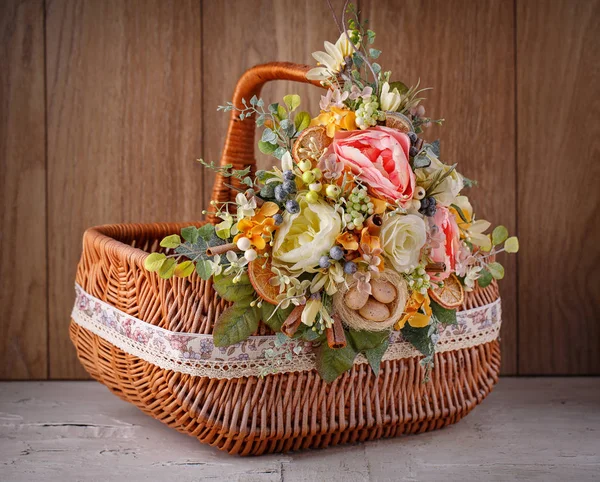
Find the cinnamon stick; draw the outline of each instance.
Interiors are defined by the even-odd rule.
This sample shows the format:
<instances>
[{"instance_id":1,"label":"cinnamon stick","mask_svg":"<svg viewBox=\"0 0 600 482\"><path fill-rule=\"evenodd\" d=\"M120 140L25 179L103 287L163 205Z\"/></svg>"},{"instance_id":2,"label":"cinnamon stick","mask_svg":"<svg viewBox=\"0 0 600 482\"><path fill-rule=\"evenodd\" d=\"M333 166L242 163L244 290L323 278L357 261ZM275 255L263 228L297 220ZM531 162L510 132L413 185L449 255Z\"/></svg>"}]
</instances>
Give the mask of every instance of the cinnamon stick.
<instances>
[{"instance_id":1,"label":"cinnamon stick","mask_svg":"<svg viewBox=\"0 0 600 482\"><path fill-rule=\"evenodd\" d=\"M327 328L326 331L327 341L329 348L334 349L338 349L346 347L346 339L342 323L339 315L335 314L334 313L333 318L334 322L332 326Z\"/></svg>"},{"instance_id":2,"label":"cinnamon stick","mask_svg":"<svg viewBox=\"0 0 600 482\"><path fill-rule=\"evenodd\" d=\"M288 316L281 328L281 332L287 336L291 338L295 334L299 327L301 323L301 315L304 309L304 305L300 306L297 306Z\"/></svg>"},{"instance_id":3,"label":"cinnamon stick","mask_svg":"<svg viewBox=\"0 0 600 482\"><path fill-rule=\"evenodd\" d=\"M232 251L240 252L240 250L235 243L229 243L221 245L217 246L214 246L207 248L206 253L209 256L221 255L231 250Z\"/></svg>"},{"instance_id":4,"label":"cinnamon stick","mask_svg":"<svg viewBox=\"0 0 600 482\"><path fill-rule=\"evenodd\" d=\"M427 272L438 273L442 273L446 271L446 267L445 263L441 262L437 262L435 263L431 263L426 265L425 269Z\"/></svg>"},{"instance_id":5,"label":"cinnamon stick","mask_svg":"<svg viewBox=\"0 0 600 482\"><path fill-rule=\"evenodd\" d=\"M369 235L373 236L378 236L380 233L383 220L382 216L379 214L374 214L367 218L365 226L368 228Z\"/></svg>"}]
</instances>

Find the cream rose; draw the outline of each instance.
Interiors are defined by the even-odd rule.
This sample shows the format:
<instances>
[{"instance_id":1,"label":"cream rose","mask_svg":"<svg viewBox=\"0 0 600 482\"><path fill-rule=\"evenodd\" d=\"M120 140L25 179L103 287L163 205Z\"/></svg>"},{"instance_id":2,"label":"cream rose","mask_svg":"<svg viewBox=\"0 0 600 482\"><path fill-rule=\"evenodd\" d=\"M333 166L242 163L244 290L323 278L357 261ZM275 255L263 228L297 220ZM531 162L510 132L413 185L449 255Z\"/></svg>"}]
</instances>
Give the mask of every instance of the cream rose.
<instances>
[{"instance_id":1,"label":"cream rose","mask_svg":"<svg viewBox=\"0 0 600 482\"><path fill-rule=\"evenodd\" d=\"M380 239L385 256L390 260L395 269L399 272L403 272L416 266L419 262L421 249L424 245L426 241L426 227L422 217L415 215L410 214L406 215L387 215L384 219L380 235Z\"/></svg>"},{"instance_id":2,"label":"cream rose","mask_svg":"<svg viewBox=\"0 0 600 482\"><path fill-rule=\"evenodd\" d=\"M286 268L291 271L302 271L313 273L318 272L319 259L322 255L326 254L335 243L335 239L341 233L341 218L334 208L324 202L308 203L303 195L297 198L300 208L299 214L291 214L287 211L283 216L283 222L275 233L272 254L274 266Z\"/></svg>"},{"instance_id":3,"label":"cream rose","mask_svg":"<svg viewBox=\"0 0 600 482\"><path fill-rule=\"evenodd\" d=\"M454 169L434 190L434 197L439 204L446 206L450 206L454 201L464 186L463 176ZM430 155L431 164L426 168L417 169L415 172L418 185L428 188L434 180L435 176L439 171L446 172L450 169L450 166L445 165L436 156Z\"/></svg>"}]
</instances>

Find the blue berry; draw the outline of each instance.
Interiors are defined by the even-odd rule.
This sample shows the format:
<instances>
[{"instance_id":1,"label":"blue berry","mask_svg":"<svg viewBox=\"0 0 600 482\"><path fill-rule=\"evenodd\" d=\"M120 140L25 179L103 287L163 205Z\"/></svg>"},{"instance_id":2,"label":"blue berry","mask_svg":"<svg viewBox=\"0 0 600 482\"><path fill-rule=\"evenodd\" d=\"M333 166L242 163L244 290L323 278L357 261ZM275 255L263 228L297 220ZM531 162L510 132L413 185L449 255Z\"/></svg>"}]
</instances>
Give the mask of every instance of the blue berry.
<instances>
[{"instance_id":1,"label":"blue berry","mask_svg":"<svg viewBox=\"0 0 600 482\"><path fill-rule=\"evenodd\" d=\"M352 262L353 261L349 261L344 264L344 272L347 274L353 274L357 271L357 267L356 263Z\"/></svg>"},{"instance_id":2,"label":"blue berry","mask_svg":"<svg viewBox=\"0 0 600 482\"><path fill-rule=\"evenodd\" d=\"M417 134L413 132L410 132L407 134L410 140L411 144L415 144L418 138Z\"/></svg>"},{"instance_id":3,"label":"blue berry","mask_svg":"<svg viewBox=\"0 0 600 482\"><path fill-rule=\"evenodd\" d=\"M274 191L275 197L276 200L282 202L288 197L289 193L287 193L283 187L284 186L280 184L276 186Z\"/></svg>"},{"instance_id":4,"label":"blue berry","mask_svg":"<svg viewBox=\"0 0 600 482\"><path fill-rule=\"evenodd\" d=\"M335 246L330 249L330 257L335 260L337 261L343 258L344 254L344 250L340 247L339 246Z\"/></svg>"},{"instance_id":5,"label":"blue berry","mask_svg":"<svg viewBox=\"0 0 600 482\"><path fill-rule=\"evenodd\" d=\"M294 181L286 181L283 183L283 187L284 191L288 193L288 194L292 194L296 193L297 189L296 185Z\"/></svg>"},{"instance_id":6,"label":"blue berry","mask_svg":"<svg viewBox=\"0 0 600 482\"><path fill-rule=\"evenodd\" d=\"M321 256L319 260L319 266L324 269L329 268L331 263L328 256L324 255L325 256Z\"/></svg>"},{"instance_id":7,"label":"blue berry","mask_svg":"<svg viewBox=\"0 0 600 482\"><path fill-rule=\"evenodd\" d=\"M288 171L284 171L283 176L283 178L287 181L292 181L295 179L295 175L293 171L289 170Z\"/></svg>"},{"instance_id":8,"label":"blue berry","mask_svg":"<svg viewBox=\"0 0 600 482\"><path fill-rule=\"evenodd\" d=\"M283 216L280 214L278 213L273 216L273 220L274 219L276 225L280 225L283 221Z\"/></svg>"},{"instance_id":9,"label":"blue berry","mask_svg":"<svg viewBox=\"0 0 600 482\"><path fill-rule=\"evenodd\" d=\"M434 216L437 210L435 198L430 196L422 199L421 202L421 206L418 212L424 215L430 217Z\"/></svg>"},{"instance_id":10,"label":"blue berry","mask_svg":"<svg viewBox=\"0 0 600 482\"><path fill-rule=\"evenodd\" d=\"M418 153L419 152L417 148L415 146L411 146L409 152L410 157L415 157Z\"/></svg>"},{"instance_id":11,"label":"blue berry","mask_svg":"<svg viewBox=\"0 0 600 482\"><path fill-rule=\"evenodd\" d=\"M286 203L286 209L289 213L293 214L297 214L300 210L300 208L298 202L294 200L288 200Z\"/></svg>"}]
</instances>

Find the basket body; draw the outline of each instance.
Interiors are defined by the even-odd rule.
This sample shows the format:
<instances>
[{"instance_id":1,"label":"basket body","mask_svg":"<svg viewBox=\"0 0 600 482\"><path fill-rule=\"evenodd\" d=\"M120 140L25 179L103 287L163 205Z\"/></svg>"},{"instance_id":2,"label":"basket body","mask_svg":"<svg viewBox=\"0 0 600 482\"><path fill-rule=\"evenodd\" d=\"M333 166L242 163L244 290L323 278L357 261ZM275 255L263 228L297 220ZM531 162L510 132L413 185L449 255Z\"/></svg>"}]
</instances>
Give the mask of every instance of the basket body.
<instances>
[{"instance_id":1,"label":"basket body","mask_svg":"<svg viewBox=\"0 0 600 482\"><path fill-rule=\"evenodd\" d=\"M201 441L233 454L250 455L328 446L433 430L457 422L485 398L497 381L500 364L500 348L497 340L466 348L436 354L435 365L429 382L423 383L424 372L418 357L384 361L377 378L366 364L358 364L329 385L322 381L315 370L227 379L194 376L164 369L127 353L72 321L70 334L80 360L87 371L116 394L162 422ZM88 230L84 237L83 254L77 271L77 282L86 292L124 312L152 324L178 332L211 333L213 322L227 305L213 292L211 285L194 275L187 279L164 280L144 269L143 264L148 252L157 251L160 239L188 224L153 224L149 225L112 225ZM466 297L463 308L482 306L499 298L495 283L484 290L477 290ZM261 326L262 335L269 329Z\"/></svg>"}]
</instances>

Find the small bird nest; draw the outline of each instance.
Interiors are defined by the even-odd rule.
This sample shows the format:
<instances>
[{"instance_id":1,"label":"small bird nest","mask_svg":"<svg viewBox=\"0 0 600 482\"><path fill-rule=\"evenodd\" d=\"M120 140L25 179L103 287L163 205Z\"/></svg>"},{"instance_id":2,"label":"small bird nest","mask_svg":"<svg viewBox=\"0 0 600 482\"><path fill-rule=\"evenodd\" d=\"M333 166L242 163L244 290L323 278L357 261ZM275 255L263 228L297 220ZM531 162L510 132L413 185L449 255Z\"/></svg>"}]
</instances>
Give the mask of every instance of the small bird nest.
<instances>
[{"instance_id":1,"label":"small bird nest","mask_svg":"<svg viewBox=\"0 0 600 482\"><path fill-rule=\"evenodd\" d=\"M390 311L390 317L380 321L373 321L365 319L359 312L348 307L344 299L345 294L354 286L356 285L356 281L351 278L354 282L342 287L333 297L333 311L340 316L345 325L355 330L370 331L383 331L391 328L402 316L409 294L407 284L403 277L395 271L387 268L383 272L374 274L372 279L379 279L388 281L395 287L397 296L393 301L386 305Z\"/></svg>"}]
</instances>

